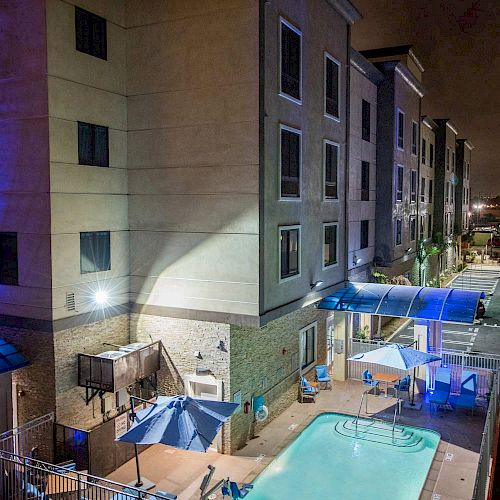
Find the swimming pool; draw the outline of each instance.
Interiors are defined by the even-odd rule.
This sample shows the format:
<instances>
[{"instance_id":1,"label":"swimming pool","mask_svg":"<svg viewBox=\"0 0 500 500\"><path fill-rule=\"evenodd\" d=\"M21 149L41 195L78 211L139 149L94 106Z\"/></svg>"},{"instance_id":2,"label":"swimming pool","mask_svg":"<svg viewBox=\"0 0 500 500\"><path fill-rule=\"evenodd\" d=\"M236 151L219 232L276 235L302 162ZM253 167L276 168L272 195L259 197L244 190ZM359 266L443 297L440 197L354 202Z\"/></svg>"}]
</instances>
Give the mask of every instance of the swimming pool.
<instances>
[{"instance_id":1,"label":"swimming pool","mask_svg":"<svg viewBox=\"0 0 500 500\"><path fill-rule=\"evenodd\" d=\"M326 413L317 417L253 482L254 487L246 497L250 500L299 500L310 499L361 500L418 500L440 439L439 434L430 430L397 424L393 440L391 424L369 419L359 419L356 438L355 417L336 413Z\"/></svg>"}]
</instances>

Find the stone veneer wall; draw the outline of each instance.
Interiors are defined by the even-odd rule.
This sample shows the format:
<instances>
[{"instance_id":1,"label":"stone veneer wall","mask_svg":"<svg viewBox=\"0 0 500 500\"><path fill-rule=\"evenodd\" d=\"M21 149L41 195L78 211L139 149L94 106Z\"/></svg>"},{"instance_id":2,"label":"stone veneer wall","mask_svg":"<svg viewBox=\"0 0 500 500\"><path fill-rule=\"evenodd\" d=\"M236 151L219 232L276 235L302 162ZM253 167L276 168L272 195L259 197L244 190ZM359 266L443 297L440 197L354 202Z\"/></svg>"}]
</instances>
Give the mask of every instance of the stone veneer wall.
<instances>
[{"instance_id":1,"label":"stone veneer wall","mask_svg":"<svg viewBox=\"0 0 500 500\"><path fill-rule=\"evenodd\" d=\"M326 363L326 320L330 312L316 309L313 305L297 310L270 323L263 328L239 327L231 325L231 357L230 364L232 396L235 392L241 391L242 406L246 401L251 401L253 396L264 395L265 403L269 410L269 417L264 423L255 423L252 410L247 415L242 410L231 417L231 453L240 448L261 429L299 398L298 383L299 371L292 366L292 357L299 354L299 330L317 321L317 364ZM314 378L315 372L314 368L305 375L309 378Z\"/></svg>"},{"instance_id":2,"label":"stone veneer wall","mask_svg":"<svg viewBox=\"0 0 500 500\"><path fill-rule=\"evenodd\" d=\"M120 345L125 345L129 343L129 321L128 314L123 314L112 318L81 326L56 332L54 336L56 411L57 423L69 426L74 426L80 429L88 430L102 423L101 402L100 397L95 397L87 406L85 402L85 389L78 386L78 372L77 353L96 354L109 350L115 350L110 346L103 345L104 342Z\"/></svg>"},{"instance_id":3,"label":"stone veneer wall","mask_svg":"<svg viewBox=\"0 0 500 500\"><path fill-rule=\"evenodd\" d=\"M210 370L215 378L223 381L223 397L225 401L230 401L230 378L229 374L230 328L228 324L192 320L132 313L130 319L131 342L148 342L161 340L164 347L161 368L158 378L158 387L160 394L170 395L184 393L183 376L194 374L197 368L206 368ZM229 425L224 425L222 449L227 451L229 444ZM223 341L227 352L221 350L216 347ZM202 360L195 357L196 351L201 352Z\"/></svg>"}]
</instances>

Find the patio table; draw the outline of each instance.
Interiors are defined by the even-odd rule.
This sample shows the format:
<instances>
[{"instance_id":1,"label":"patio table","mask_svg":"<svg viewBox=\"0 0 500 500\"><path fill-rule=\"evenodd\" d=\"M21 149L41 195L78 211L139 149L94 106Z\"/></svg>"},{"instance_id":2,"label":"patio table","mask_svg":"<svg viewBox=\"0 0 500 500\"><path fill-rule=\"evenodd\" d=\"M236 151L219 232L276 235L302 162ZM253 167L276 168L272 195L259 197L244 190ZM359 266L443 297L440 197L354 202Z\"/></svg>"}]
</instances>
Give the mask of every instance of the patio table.
<instances>
[{"instance_id":1,"label":"patio table","mask_svg":"<svg viewBox=\"0 0 500 500\"><path fill-rule=\"evenodd\" d=\"M384 373L376 373L373 375L373 379L380 382L385 382L385 397L387 398L388 387L389 383L393 384L397 383L400 379L400 377L398 374Z\"/></svg>"}]
</instances>

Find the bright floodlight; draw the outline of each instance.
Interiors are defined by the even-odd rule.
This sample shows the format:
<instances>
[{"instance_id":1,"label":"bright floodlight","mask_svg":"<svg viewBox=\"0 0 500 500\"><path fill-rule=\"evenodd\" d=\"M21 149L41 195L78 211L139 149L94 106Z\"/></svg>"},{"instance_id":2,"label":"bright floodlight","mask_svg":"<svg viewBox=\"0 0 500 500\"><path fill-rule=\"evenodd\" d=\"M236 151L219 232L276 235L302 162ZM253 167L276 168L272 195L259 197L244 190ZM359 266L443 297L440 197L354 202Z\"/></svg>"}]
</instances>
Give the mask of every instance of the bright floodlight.
<instances>
[{"instance_id":1,"label":"bright floodlight","mask_svg":"<svg viewBox=\"0 0 500 500\"><path fill-rule=\"evenodd\" d=\"M97 291L95 295L95 302L100 305L104 305L108 300L108 295L106 291L100 290L101 291Z\"/></svg>"}]
</instances>

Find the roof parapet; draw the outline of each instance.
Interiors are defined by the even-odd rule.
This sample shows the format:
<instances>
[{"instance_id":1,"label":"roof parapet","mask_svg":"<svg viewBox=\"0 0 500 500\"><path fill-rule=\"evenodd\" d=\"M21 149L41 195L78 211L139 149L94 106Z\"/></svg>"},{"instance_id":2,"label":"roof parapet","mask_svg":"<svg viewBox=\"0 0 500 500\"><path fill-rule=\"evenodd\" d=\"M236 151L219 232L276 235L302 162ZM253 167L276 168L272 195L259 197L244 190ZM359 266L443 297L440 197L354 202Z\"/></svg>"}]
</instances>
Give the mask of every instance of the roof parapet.
<instances>
[{"instance_id":1,"label":"roof parapet","mask_svg":"<svg viewBox=\"0 0 500 500\"><path fill-rule=\"evenodd\" d=\"M350 64L360 72L373 83L377 85L382 81L384 77L382 73L370 62L357 51L351 48L350 53Z\"/></svg>"},{"instance_id":2,"label":"roof parapet","mask_svg":"<svg viewBox=\"0 0 500 500\"><path fill-rule=\"evenodd\" d=\"M328 0L332 7L338 11L348 22L351 25L358 21L362 18L361 14L352 3L348 0Z\"/></svg>"}]
</instances>

